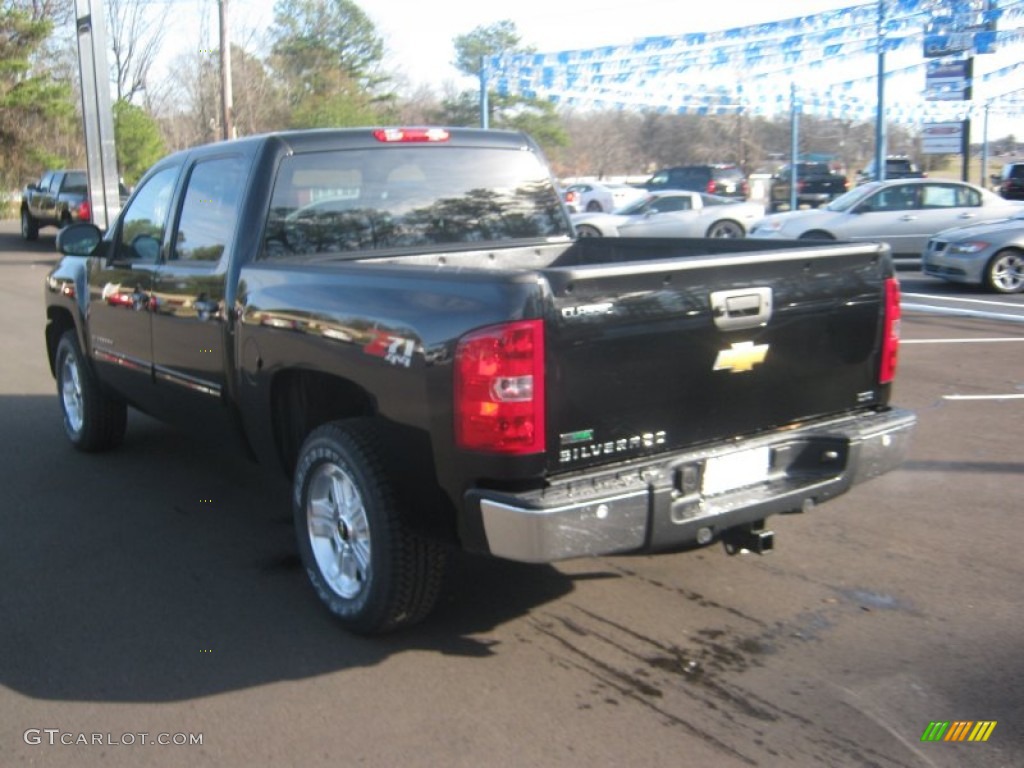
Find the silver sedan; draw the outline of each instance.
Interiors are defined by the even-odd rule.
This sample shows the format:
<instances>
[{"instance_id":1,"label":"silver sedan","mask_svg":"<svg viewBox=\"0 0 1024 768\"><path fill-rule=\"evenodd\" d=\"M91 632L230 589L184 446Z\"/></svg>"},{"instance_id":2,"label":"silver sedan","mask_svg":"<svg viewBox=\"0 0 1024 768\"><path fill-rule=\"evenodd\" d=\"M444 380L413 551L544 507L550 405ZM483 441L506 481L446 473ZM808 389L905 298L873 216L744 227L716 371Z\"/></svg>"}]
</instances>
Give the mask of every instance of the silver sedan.
<instances>
[{"instance_id":1,"label":"silver sedan","mask_svg":"<svg viewBox=\"0 0 1024 768\"><path fill-rule=\"evenodd\" d=\"M930 237L942 230L971 223L1006 218L1024 210L1020 202L1008 201L982 188L963 182L929 179L903 179L863 184L836 199L823 208L782 213L765 217L749 234L754 238L819 239L887 242L894 255L919 258Z\"/></svg>"},{"instance_id":2,"label":"silver sedan","mask_svg":"<svg viewBox=\"0 0 1024 768\"><path fill-rule=\"evenodd\" d=\"M650 237L741 238L746 235L750 227L764 215L764 205L738 201L698 192L674 190L650 192L642 198L611 213L583 213L570 215L579 237L621 236L626 237Z\"/></svg>"},{"instance_id":3,"label":"silver sedan","mask_svg":"<svg viewBox=\"0 0 1024 768\"><path fill-rule=\"evenodd\" d=\"M945 230L930 239L922 257L922 268L925 274L956 282L980 285L998 293L1010 294L1024 291L1024 211L1016 217L999 221L976 224Z\"/></svg>"}]
</instances>

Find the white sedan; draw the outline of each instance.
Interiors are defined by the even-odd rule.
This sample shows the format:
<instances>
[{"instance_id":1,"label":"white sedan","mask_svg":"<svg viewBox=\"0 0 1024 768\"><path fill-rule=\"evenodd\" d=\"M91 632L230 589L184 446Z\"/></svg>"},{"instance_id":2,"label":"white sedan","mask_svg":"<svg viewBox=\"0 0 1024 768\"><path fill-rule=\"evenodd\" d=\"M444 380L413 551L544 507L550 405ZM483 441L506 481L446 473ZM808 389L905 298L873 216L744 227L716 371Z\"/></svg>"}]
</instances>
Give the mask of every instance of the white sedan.
<instances>
[{"instance_id":1,"label":"white sedan","mask_svg":"<svg viewBox=\"0 0 1024 768\"><path fill-rule=\"evenodd\" d=\"M896 179L887 181L867 183L854 188L822 208L789 212L767 216L750 231L751 238L810 239L883 242L889 245L894 256L919 258L931 236L942 230L967 224L1009 217L1022 211L1022 203L1006 200L982 188L963 182L933 179Z\"/></svg>"},{"instance_id":2,"label":"white sedan","mask_svg":"<svg viewBox=\"0 0 1024 768\"><path fill-rule=\"evenodd\" d=\"M764 216L764 205L738 201L698 192L675 190L650 192L641 199L611 213L582 213L570 215L578 237L620 236L627 237L679 237L740 238L745 236L753 224Z\"/></svg>"}]
</instances>

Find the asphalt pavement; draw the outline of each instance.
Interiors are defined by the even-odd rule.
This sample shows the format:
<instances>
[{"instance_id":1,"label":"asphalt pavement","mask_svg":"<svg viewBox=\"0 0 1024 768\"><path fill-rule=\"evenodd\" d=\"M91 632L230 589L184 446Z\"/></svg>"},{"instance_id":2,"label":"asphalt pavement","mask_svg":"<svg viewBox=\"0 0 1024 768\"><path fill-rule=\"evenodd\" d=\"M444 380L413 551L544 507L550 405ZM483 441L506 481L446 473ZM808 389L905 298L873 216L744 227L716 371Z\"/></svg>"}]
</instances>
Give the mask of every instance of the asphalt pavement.
<instances>
[{"instance_id":1,"label":"asphalt pavement","mask_svg":"<svg viewBox=\"0 0 1024 768\"><path fill-rule=\"evenodd\" d=\"M133 413L124 447L102 457L77 454L65 442L43 342L43 278L54 258L52 229L32 245L21 242L14 222L2 222L0 234L0 766L218 766L466 766L587 766L992 768L1024 766L1024 613L1021 609L1024 473L1020 444L1024 415L1024 297L1001 297L903 272L906 313L895 402L918 412L919 423L910 459L902 468L806 514L773 518L775 552L729 558L719 546L683 554L586 559L536 567L460 556L452 565L439 608L423 625L394 636L367 640L345 634L319 605L297 563L286 489L260 468L230 452ZM996 722L985 742L921 741L933 722Z\"/></svg>"}]
</instances>

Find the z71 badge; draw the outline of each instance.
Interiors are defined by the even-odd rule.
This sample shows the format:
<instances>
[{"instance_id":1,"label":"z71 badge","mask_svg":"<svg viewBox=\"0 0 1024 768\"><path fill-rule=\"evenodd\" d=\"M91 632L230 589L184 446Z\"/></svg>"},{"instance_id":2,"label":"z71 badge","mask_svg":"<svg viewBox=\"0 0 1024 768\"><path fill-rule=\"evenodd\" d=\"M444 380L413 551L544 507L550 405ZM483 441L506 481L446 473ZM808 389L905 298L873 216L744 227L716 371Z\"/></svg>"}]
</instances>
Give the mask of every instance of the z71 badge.
<instances>
[{"instance_id":1,"label":"z71 badge","mask_svg":"<svg viewBox=\"0 0 1024 768\"><path fill-rule=\"evenodd\" d=\"M372 340L363 347L365 353L374 356L384 358L387 363L408 368L411 364L416 345L414 340L392 335L378 330Z\"/></svg>"}]
</instances>

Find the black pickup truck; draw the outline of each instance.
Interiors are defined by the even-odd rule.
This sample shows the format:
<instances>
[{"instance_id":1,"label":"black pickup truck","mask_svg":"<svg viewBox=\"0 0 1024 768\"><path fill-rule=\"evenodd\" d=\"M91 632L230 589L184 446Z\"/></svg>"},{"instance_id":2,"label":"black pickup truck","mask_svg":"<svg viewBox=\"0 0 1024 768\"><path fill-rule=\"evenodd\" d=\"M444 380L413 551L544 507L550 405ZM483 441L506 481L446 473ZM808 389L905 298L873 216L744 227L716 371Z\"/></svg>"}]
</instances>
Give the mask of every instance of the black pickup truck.
<instances>
[{"instance_id":1,"label":"black pickup truck","mask_svg":"<svg viewBox=\"0 0 1024 768\"><path fill-rule=\"evenodd\" d=\"M369 128L281 133L216 144L172 155L151 168L107 234L88 224L71 225L57 236L64 257L46 278L46 344L67 437L80 451L110 450L126 436L126 405L217 439L229 435L291 482L298 551L317 594L347 628L362 633L384 632L424 618L438 595L447 554L457 548L520 561L543 562L579 556L679 550L721 541L732 551L769 549L773 539L764 522L771 514L804 511L900 464L913 429L914 415L890 406L898 343L899 292L888 251L874 244L575 237L546 164L528 136L503 131Z\"/></svg>"},{"instance_id":2,"label":"black pickup truck","mask_svg":"<svg viewBox=\"0 0 1024 768\"><path fill-rule=\"evenodd\" d=\"M825 204L845 193L850 188L846 176L833 172L827 163L807 162L796 163L797 206L805 205L815 207ZM793 165L785 165L772 178L770 188L770 210L774 212L790 206L792 201L791 191Z\"/></svg>"},{"instance_id":3,"label":"black pickup truck","mask_svg":"<svg viewBox=\"0 0 1024 768\"><path fill-rule=\"evenodd\" d=\"M89 202L87 173L83 170L52 170L44 173L38 183L29 184L23 189L20 211L22 237L27 240L37 239L40 228L46 226L64 226L73 222L91 221L91 210Z\"/></svg>"}]
</instances>

